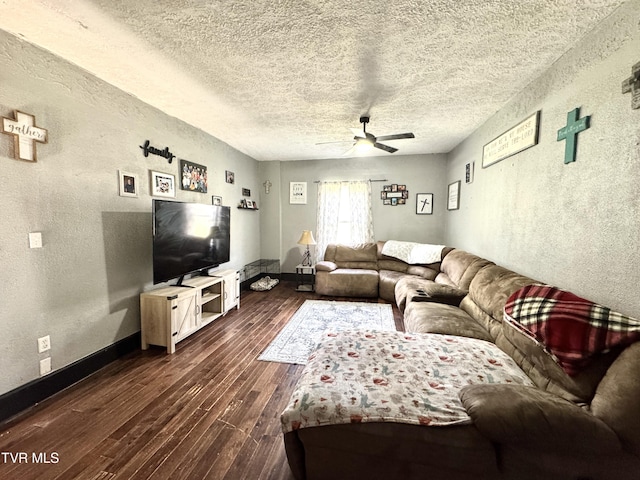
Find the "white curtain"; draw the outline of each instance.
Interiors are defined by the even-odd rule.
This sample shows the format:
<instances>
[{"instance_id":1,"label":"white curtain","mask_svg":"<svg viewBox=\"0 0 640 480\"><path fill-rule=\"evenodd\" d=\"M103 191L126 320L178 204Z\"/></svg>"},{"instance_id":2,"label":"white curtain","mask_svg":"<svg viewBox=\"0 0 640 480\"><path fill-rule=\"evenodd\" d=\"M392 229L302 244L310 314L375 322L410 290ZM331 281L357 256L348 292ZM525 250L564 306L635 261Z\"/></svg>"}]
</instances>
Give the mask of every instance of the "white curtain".
<instances>
[{"instance_id":1,"label":"white curtain","mask_svg":"<svg viewBox=\"0 0 640 480\"><path fill-rule=\"evenodd\" d=\"M355 245L374 241L373 223L371 207L371 187L369 181L353 181L351 182L330 182L320 183L318 187L318 204L316 236L317 246L316 251L317 261L322 261L327 244L336 243L351 245Z\"/></svg>"}]
</instances>

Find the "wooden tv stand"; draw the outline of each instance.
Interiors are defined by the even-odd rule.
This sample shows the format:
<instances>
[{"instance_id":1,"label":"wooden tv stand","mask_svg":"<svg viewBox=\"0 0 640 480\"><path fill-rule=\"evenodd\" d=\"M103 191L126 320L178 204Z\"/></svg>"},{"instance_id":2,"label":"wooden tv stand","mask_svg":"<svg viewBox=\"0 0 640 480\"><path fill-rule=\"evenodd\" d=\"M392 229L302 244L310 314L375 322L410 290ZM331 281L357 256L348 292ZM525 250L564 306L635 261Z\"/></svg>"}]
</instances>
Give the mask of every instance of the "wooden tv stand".
<instances>
[{"instance_id":1,"label":"wooden tv stand","mask_svg":"<svg viewBox=\"0 0 640 480\"><path fill-rule=\"evenodd\" d=\"M239 273L234 270L217 271L211 276L194 277L183 281L182 286L170 286L142 293L140 297L141 319L141 345L144 351L151 345L166 346L169 354L175 353L175 344L194 333L228 312L233 307L239 308Z\"/></svg>"}]
</instances>

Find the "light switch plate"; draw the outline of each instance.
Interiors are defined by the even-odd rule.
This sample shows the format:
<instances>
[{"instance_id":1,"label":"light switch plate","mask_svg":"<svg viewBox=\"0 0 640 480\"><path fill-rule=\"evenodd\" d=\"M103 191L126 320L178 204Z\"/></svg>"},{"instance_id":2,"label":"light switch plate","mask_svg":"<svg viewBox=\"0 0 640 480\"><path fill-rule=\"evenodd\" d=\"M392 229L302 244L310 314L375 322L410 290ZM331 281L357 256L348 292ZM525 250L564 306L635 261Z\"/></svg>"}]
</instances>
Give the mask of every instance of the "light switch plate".
<instances>
[{"instance_id":1,"label":"light switch plate","mask_svg":"<svg viewBox=\"0 0 640 480\"><path fill-rule=\"evenodd\" d=\"M41 232L31 232L33 233L29 233L29 244L30 248L42 248L42 236Z\"/></svg>"}]
</instances>

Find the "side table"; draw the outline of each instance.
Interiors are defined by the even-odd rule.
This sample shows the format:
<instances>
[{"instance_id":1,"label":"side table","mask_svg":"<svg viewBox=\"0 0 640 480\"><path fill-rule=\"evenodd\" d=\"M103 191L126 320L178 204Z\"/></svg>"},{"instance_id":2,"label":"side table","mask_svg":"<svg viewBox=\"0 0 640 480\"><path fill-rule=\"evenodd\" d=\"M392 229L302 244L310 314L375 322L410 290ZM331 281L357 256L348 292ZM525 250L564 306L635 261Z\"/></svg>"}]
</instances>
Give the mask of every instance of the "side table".
<instances>
[{"instance_id":1,"label":"side table","mask_svg":"<svg viewBox=\"0 0 640 480\"><path fill-rule=\"evenodd\" d=\"M296 266L296 282L297 284L296 291L307 292L314 292L315 274L315 265L309 266L300 264Z\"/></svg>"}]
</instances>

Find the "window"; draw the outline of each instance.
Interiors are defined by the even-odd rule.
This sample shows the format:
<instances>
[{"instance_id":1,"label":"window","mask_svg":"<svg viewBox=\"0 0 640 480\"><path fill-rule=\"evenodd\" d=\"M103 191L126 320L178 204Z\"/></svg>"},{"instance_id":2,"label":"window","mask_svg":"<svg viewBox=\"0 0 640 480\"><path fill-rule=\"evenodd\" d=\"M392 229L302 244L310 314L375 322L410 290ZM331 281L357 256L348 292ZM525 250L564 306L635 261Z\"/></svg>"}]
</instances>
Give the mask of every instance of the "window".
<instances>
[{"instance_id":1,"label":"window","mask_svg":"<svg viewBox=\"0 0 640 480\"><path fill-rule=\"evenodd\" d=\"M348 245L355 245L374 241L373 225L371 207L371 190L370 183L366 181L356 181L352 182L328 182L319 184L318 191L318 209L317 242L318 246L316 250L317 260L322 260L328 244L336 243Z\"/></svg>"}]
</instances>

